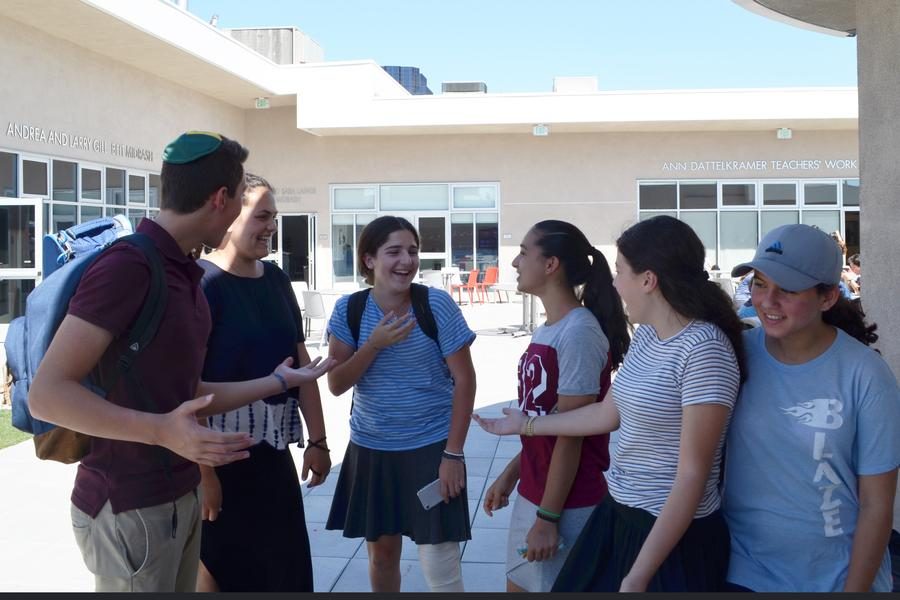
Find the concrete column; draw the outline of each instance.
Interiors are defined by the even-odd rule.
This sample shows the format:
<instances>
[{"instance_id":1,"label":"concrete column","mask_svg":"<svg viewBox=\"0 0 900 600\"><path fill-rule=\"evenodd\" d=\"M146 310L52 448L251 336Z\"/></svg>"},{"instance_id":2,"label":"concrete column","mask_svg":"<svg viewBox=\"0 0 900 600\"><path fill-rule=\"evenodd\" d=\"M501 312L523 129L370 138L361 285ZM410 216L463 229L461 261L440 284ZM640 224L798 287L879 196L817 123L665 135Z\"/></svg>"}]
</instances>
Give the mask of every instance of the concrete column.
<instances>
[{"instance_id":1,"label":"concrete column","mask_svg":"<svg viewBox=\"0 0 900 600\"><path fill-rule=\"evenodd\" d=\"M880 338L877 345L896 376L900 377L900 263L900 70L897 66L897 59L900 55L900 3L896 0L866 0L857 2L860 163L861 187L861 258L862 262L863 306L869 321L877 323Z\"/></svg>"}]
</instances>

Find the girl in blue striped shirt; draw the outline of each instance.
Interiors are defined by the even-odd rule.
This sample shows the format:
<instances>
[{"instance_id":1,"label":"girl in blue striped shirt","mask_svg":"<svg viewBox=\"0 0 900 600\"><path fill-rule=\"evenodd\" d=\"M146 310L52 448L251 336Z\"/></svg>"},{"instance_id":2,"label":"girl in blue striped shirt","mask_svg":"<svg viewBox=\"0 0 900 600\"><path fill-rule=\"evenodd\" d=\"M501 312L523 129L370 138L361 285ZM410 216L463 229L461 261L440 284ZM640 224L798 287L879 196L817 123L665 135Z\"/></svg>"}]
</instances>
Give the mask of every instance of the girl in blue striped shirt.
<instances>
[{"instance_id":1,"label":"girl in blue striped shirt","mask_svg":"<svg viewBox=\"0 0 900 600\"><path fill-rule=\"evenodd\" d=\"M382 216L366 225L358 243L359 272L373 288L366 299L356 340L348 323L348 296L338 300L329 323L329 353L338 363L328 381L332 393L339 396L353 387L353 406L350 423L351 434L326 528L342 530L345 537L366 537L373 592L398 592L400 588L400 556L403 535L417 544L422 572L433 591L462 591L459 542L471 539L463 448L475 395L475 374L469 348L475 337L452 298L442 290L428 288L428 301L437 326L437 340L432 339L418 326L412 308L411 285L419 267L419 237L414 227L402 217ZM417 491L438 478L443 502L427 511L419 501Z\"/></svg>"}]
</instances>

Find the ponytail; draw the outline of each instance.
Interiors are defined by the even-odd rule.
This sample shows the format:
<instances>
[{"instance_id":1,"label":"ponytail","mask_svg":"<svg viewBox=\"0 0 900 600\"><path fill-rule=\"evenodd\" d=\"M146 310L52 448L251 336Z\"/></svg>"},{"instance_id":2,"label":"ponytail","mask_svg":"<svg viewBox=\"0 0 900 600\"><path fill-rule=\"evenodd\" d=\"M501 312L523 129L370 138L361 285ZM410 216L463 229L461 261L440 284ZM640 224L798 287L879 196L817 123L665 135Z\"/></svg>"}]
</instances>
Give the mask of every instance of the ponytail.
<instances>
[{"instance_id":1,"label":"ponytail","mask_svg":"<svg viewBox=\"0 0 900 600\"><path fill-rule=\"evenodd\" d=\"M572 224L557 220L544 220L532 227L541 236L536 242L545 257L557 257L561 263L567 284L575 289L576 297L596 318L609 342L610 368L615 371L621 364L630 344L629 326L620 297L613 285L611 271L603 254L591 245L584 234Z\"/></svg>"},{"instance_id":2,"label":"ponytail","mask_svg":"<svg viewBox=\"0 0 900 600\"><path fill-rule=\"evenodd\" d=\"M592 246L590 251L591 265L579 298L583 305L592 312L600 324L609 342L611 370L616 370L621 364L630 345L629 324L625 316L622 302L614 286L610 269L607 261L603 253Z\"/></svg>"},{"instance_id":3,"label":"ponytail","mask_svg":"<svg viewBox=\"0 0 900 600\"><path fill-rule=\"evenodd\" d=\"M865 320L865 315L859 299L850 300L843 296L839 296L838 300L828 311L824 312L822 318L825 323L840 329L855 339L868 346L873 344L880 338L875 332L878 324L868 324ZM825 292L834 287L819 283L816 287L820 294Z\"/></svg>"}]
</instances>

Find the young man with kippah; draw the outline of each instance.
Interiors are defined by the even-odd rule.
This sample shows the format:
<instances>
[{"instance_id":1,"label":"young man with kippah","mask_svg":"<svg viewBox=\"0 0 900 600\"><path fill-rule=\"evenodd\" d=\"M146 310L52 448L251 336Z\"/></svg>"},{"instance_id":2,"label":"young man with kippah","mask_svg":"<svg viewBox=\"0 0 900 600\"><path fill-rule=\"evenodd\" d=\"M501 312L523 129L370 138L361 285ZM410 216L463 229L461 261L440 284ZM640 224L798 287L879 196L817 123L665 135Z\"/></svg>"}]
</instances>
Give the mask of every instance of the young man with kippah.
<instances>
[{"instance_id":1,"label":"young man with kippah","mask_svg":"<svg viewBox=\"0 0 900 600\"><path fill-rule=\"evenodd\" d=\"M206 383L199 380L211 326L209 308L199 285L203 271L189 254L202 245L216 247L240 211L247 150L237 142L215 133L187 132L168 145L163 155L161 211L155 221L144 219L136 230L152 239L164 268L167 291L166 310L155 336L138 357L134 368L142 390L130 387L120 377L103 398L80 384L98 365L104 372L120 355L150 287L150 264L142 251L128 244L116 244L95 260L82 277L64 318L35 376L29 398L32 414L37 418L92 436L91 448L79 466L71 499L72 525L87 568L95 575L96 591L195 591L200 545L199 464L217 466L246 458L251 440L247 434L214 432L198 424L198 418L224 412L317 378L329 369L331 361L313 362L301 369L292 369L288 358L270 376L239 383Z\"/></svg>"}]
</instances>

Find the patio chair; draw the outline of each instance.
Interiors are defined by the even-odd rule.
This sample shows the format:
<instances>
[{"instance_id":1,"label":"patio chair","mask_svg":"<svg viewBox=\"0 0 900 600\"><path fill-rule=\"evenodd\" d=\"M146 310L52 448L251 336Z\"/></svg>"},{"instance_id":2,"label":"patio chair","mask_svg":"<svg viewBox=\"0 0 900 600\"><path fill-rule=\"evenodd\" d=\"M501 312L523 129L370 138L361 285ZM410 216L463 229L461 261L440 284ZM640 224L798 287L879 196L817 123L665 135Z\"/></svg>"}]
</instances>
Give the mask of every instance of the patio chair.
<instances>
[{"instance_id":1,"label":"patio chair","mask_svg":"<svg viewBox=\"0 0 900 600\"><path fill-rule=\"evenodd\" d=\"M327 321L328 317L322 295L321 293L314 290L305 290L301 292L305 309L304 315L304 319L306 323L306 337L308 343L314 343L320 346L324 345L327 340ZM321 333L317 342L310 342L311 326L312 319L322 319L322 324Z\"/></svg>"},{"instance_id":2,"label":"patio chair","mask_svg":"<svg viewBox=\"0 0 900 600\"><path fill-rule=\"evenodd\" d=\"M458 296L458 304L462 305L462 290L464 287L467 291L469 296L469 304L474 304L473 298L476 291L479 291L477 287L478 283L478 277L480 272L478 269L474 269L470 272L466 282L457 284L455 283L451 284L451 296L453 291L456 291Z\"/></svg>"},{"instance_id":3,"label":"patio chair","mask_svg":"<svg viewBox=\"0 0 900 600\"><path fill-rule=\"evenodd\" d=\"M482 298L487 299L488 294L492 291L495 291L498 295L498 302L502 301L499 290L491 290L492 286L498 283L499 279L499 267L495 266L487 267L483 280L477 284L478 289Z\"/></svg>"},{"instance_id":4,"label":"patio chair","mask_svg":"<svg viewBox=\"0 0 900 600\"><path fill-rule=\"evenodd\" d=\"M302 293L304 291L308 291L309 289L308 283L305 281L292 281L291 285L299 306L301 310L301 314L304 310L304 303Z\"/></svg>"}]
</instances>

